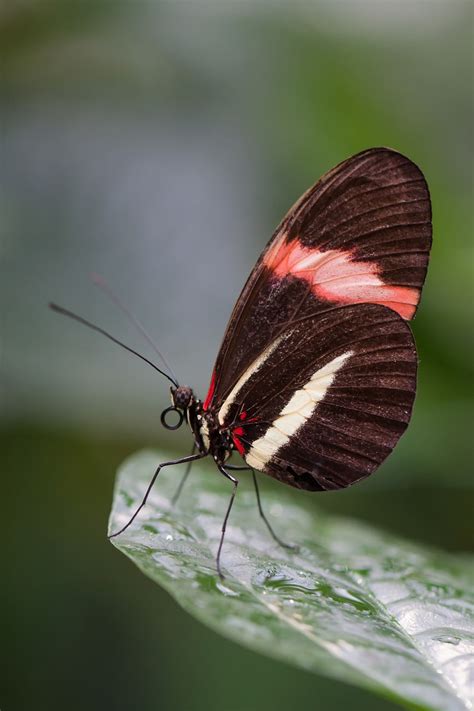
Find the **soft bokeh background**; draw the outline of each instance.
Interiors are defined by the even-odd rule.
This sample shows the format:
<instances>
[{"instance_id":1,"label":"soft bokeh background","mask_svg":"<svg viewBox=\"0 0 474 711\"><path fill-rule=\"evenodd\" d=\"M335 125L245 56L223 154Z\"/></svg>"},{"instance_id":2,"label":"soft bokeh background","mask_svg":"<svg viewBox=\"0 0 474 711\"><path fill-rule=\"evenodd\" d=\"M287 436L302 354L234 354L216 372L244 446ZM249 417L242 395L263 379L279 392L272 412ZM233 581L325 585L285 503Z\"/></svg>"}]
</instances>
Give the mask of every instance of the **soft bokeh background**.
<instances>
[{"instance_id":1,"label":"soft bokeh background","mask_svg":"<svg viewBox=\"0 0 474 711\"><path fill-rule=\"evenodd\" d=\"M204 629L142 575L106 541L105 532L116 466L140 446L165 445L177 456L189 449L189 432L170 436L159 427L159 414L168 401L167 383L145 366L98 337L46 310L50 298L81 312L147 353L147 346L88 279L91 270L104 274L160 343L181 378L202 395L232 306L257 256L286 209L320 174L351 154L370 146L389 145L409 155L423 168L432 191L435 237L431 266L422 306L414 326L421 357L419 392L411 428L392 457L371 480L345 492L308 497L326 510L354 516L451 551L472 550L471 353L472 299L472 3L452 0L295 2L92 0L88 2L12 0L0 12L0 45L2 56L2 121L0 219L2 234L2 559L2 708L156 710L282 711L290 706L334 710L350 703L351 708L388 711L395 707L364 692L300 672L242 649Z\"/></svg>"}]
</instances>

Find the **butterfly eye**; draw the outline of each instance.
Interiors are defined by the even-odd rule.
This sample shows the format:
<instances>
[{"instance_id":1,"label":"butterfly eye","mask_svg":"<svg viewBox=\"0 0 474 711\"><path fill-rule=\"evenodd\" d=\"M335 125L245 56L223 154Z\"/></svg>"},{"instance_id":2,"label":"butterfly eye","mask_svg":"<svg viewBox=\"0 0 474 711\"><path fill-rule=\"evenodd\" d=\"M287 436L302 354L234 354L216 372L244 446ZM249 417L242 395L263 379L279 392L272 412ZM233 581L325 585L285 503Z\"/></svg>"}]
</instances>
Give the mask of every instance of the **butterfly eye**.
<instances>
[{"instance_id":1,"label":"butterfly eye","mask_svg":"<svg viewBox=\"0 0 474 711\"><path fill-rule=\"evenodd\" d=\"M171 406L164 410L161 415L160 419L162 424L166 429L171 430L175 430L179 429L183 422L185 418L184 413L180 410L173 406ZM174 417L170 420L170 413L175 413L178 417L178 421L173 421Z\"/></svg>"}]
</instances>

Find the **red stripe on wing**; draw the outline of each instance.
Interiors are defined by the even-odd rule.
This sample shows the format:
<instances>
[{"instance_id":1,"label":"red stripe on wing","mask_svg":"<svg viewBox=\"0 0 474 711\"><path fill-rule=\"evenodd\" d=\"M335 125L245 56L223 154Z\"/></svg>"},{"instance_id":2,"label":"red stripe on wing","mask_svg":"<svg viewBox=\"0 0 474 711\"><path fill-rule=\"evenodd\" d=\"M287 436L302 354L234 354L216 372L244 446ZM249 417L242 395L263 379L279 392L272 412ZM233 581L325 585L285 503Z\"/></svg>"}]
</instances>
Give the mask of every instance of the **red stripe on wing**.
<instances>
[{"instance_id":1,"label":"red stripe on wing","mask_svg":"<svg viewBox=\"0 0 474 711\"><path fill-rule=\"evenodd\" d=\"M303 246L298 239L285 242L285 234L267 251L263 262L280 278L292 275L307 282L316 296L325 300L342 304L371 303L381 304L390 308L406 319L410 319L414 314L420 295L420 289L386 284L380 276L379 269L376 263L359 261L355 259L351 251L337 250L320 250Z\"/></svg>"},{"instance_id":2,"label":"red stripe on wing","mask_svg":"<svg viewBox=\"0 0 474 711\"><path fill-rule=\"evenodd\" d=\"M215 371L213 371L209 388L206 398L203 405L203 409L206 411L208 410L210 405L213 398L214 392L215 391L216 379Z\"/></svg>"}]
</instances>

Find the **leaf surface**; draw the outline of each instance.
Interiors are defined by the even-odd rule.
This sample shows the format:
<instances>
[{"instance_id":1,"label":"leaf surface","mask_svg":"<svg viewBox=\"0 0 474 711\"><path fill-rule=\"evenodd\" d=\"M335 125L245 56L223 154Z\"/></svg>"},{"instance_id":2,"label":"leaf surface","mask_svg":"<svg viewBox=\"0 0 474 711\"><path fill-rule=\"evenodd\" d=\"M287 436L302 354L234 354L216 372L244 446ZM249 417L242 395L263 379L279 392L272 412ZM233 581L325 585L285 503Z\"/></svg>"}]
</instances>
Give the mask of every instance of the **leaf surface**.
<instances>
[{"instance_id":1,"label":"leaf surface","mask_svg":"<svg viewBox=\"0 0 474 711\"><path fill-rule=\"evenodd\" d=\"M129 530L111 541L148 576L168 591L185 610L216 631L248 647L304 669L368 688L410 708L443 711L461 711L472 708L472 674L474 658L474 602L467 592L472 588L472 564L468 556L454 556L422 547L360 523L310 511L288 494L283 486L264 492L263 503L269 519L280 537L300 545L298 553L281 548L273 541L259 516L249 472L239 472L241 482L227 531L222 557L226 578L222 583L216 575L215 558L223 518L231 491L230 485L209 462L196 463L176 508L169 504L183 471L181 466L163 469L147 504ZM158 463L167 459L163 453L145 451L130 457L119 470L110 522L110 532L124 525L137 507Z\"/></svg>"}]
</instances>

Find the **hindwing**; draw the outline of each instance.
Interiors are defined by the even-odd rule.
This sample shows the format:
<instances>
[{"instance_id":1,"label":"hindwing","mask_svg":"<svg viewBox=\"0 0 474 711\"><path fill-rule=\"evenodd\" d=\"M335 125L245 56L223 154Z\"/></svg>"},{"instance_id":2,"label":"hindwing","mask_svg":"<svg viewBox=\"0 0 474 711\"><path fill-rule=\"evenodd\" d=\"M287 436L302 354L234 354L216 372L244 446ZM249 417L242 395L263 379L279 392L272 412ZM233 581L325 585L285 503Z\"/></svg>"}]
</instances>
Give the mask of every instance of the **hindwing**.
<instances>
[{"instance_id":1,"label":"hindwing","mask_svg":"<svg viewBox=\"0 0 474 711\"><path fill-rule=\"evenodd\" d=\"M364 304L347 306L305 318L287 328L258 361L251 364L218 410L220 425L230 428L235 446L249 465L295 487L313 490L343 488L371 474L389 454L406 428L410 418L416 390L417 355L410 328L396 312L380 305Z\"/></svg>"}]
</instances>

